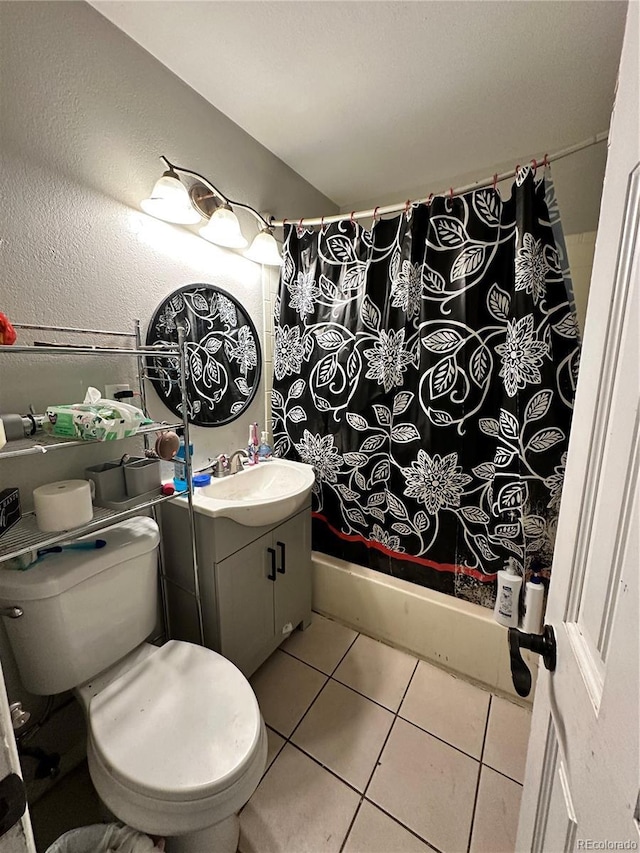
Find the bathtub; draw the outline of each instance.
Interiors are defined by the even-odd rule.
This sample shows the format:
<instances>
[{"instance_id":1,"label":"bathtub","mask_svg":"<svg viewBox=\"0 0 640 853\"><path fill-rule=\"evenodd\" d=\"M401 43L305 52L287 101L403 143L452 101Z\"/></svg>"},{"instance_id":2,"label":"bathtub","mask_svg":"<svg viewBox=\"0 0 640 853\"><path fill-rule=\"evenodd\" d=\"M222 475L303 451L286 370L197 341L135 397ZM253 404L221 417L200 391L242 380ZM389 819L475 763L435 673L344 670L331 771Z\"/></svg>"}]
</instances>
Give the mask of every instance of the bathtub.
<instances>
[{"instance_id":1,"label":"bathtub","mask_svg":"<svg viewBox=\"0 0 640 853\"><path fill-rule=\"evenodd\" d=\"M313 609L321 614L335 619L366 635L385 642L460 675L494 692L523 701L515 692L511 679L506 628L495 622L489 609L314 551L312 555L313 585ZM533 698L538 659L525 652L533 677L532 693L524 702L531 702Z\"/></svg>"}]
</instances>

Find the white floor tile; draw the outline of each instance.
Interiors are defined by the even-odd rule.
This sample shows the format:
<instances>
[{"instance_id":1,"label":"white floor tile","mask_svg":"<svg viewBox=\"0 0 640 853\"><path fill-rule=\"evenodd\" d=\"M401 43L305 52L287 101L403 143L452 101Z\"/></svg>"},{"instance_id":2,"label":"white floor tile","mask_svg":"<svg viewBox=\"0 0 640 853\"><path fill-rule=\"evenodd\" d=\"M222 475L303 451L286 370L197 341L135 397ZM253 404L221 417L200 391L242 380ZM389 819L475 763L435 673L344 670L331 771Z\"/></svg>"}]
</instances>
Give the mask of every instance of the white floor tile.
<instances>
[{"instance_id":1,"label":"white floor tile","mask_svg":"<svg viewBox=\"0 0 640 853\"><path fill-rule=\"evenodd\" d=\"M334 674L334 678L376 701L395 712L399 706L417 661L414 657L363 635L359 636Z\"/></svg>"},{"instance_id":2,"label":"white floor tile","mask_svg":"<svg viewBox=\"0 0 640 853\"><path fill-rule=\"evenodd\" d=\"M256 671L250 680L266 724L285 737L289 736L326 681L326 677L313 668L278 650Z\"/></svg>"},{"instance_id":3,"label":"white floor tile","mask_svg":"<svg viewBox=\"0 0 640 853\"><path fill-rule=\"evenodd\" d=\"M287 743L240 816L241 829L240 850L244 853L338 853L348 830L359 801L358 794L293 746Z\"/></svg>"},{"instance_id":4,"label":"white floor tile","mask_svg":"<svg viewBox=\"0 0 640 853\"><path fill-rule=\"evenodd\" d=\"M478 762L403 720L397 718L367 792L367 797L407 826L425 840L445 853L459 853L466 850L469 839L478 772Z\"/></svg>"},{"instance_id":5,"label":"white floor tile","mask_svg":"<svg viewBox=\"0 0 640 853\"><path fill-rule=\"evenodd\" d=\"M328 674L331 674L357 635L357 632L321 615L314 613L311 626L304 631L295 630L281 647L285 651Z\"/></svg>"},{"instance_id":6,"label":"white floor tile","mask_svg":"<svg viewBox=\"0 0 640 853\"><path fill-rule=\"evenodd\" d=\"M393 714L350 689L330 679L292 737L292 741L363 793L393 721Z\"/></svg>"},{"instance_id":7,"label":"white floor tile","mask_svg":"<svg viewBox=\"0 0 640 853\"><path fill-rule=\"evenodd\" d=\"M286 742L281 736L269 728L267 727L267 734L268 746L267 761L265 771L266 772Z\"/></svg>"},{"instance_id":8,"label":"white floor tile","mask_svg":"<svg viewBox=\"0 0 640 853\"><path fill-rule=\"evenodd\" d=\"M399 712L401 716L479 760L481 755L490 697L489 693L465 681L424 662L420 661Z\"/></svg>"},{"instance_id":9,"label":"white floor tile","mask_svg":"<svg viewBox=\"0 0 640 853\"><path fill-rule=\"evenodd\" d=\"M515 848L522 787L516 783L487 767L482 766L471 844L469 853L514 853Z\"/></svg>"},{"instance_id":10,"label":"white floor tile","mask_svg":"<svg viewBox=\"0 0 640 853\"><path fill-rule=\"evenodd\" d=\"M390 817L365 800L362 804L342 853L432 853L432 848L420 840Z\"/></svg>"},{"instance_id":11,"label":"white floor tile","mask_svg":"<svg viewBox=\"0 0 640 853\"><path fill-rule=\"evenodd\" d=\"M524 782L524 775L529 734L531 722L531 712L527 709L501 698L493 696L491 704L483 762L520 783Z\"/></svg>"}]
</instances>

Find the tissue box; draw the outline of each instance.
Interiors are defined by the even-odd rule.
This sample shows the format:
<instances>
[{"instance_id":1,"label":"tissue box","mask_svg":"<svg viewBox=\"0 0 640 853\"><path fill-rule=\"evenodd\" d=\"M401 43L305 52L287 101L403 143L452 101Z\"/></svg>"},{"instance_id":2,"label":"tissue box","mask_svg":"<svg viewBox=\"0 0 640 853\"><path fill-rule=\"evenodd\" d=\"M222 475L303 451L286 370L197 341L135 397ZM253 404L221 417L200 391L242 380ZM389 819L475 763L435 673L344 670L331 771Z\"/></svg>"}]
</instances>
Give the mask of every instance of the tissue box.
<instances>
[{"instance_id":1,"label":"tissue box","mask_svg":"<svg viewBox=\"0 0 640 853\"><path fill-rule=\"evenodd\" d=\"M6 531L20 520L21 516L19 493L18 488L8 488L0 492L0 536L2 536Z\"/></svg>"}]
</instances>

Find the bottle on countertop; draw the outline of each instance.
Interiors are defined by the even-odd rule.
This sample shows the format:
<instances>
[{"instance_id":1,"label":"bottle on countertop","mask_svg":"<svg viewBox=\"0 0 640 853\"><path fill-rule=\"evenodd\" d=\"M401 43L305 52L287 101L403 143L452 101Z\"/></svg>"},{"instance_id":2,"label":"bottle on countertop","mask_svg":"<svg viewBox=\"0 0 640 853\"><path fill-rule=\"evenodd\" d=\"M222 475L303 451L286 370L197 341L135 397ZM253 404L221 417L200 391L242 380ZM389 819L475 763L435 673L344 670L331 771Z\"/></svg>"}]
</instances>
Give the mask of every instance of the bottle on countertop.
<instances>
[{"instance_id":1,"label":"bottle on countertop","mask_svg":"<svg viewBox=\"0 0 640 853\"><path fill-rule=\"evenodd\" d=\"M183 492L187 490L185 451L185 442L184 437L180 437L180 444L174 458L174 472L173 481L174 487L177 492ZM193 455L193 446L190 442L189 447L189 451L191 458Z\"/></svg>"},{"instance_id":2,"label":"bottle on countertop","mask_svg":"<svg viewBox=\"0 0 640 853\"><path fill-rule=\"evenodd\" d=\"M248 464L252 465L257 463L259 461L258 452L259 445L258 436L258 422L250 423L248 444L247 448Z\"/></svg>"},{"instance_id":3,"label":"bottle on countertop","mask_svg":"<svg viewBox=\"0 0 640 853\"><path fill-rule=\"evenodd\" d=\"M508 558L505 569L501 570L497 573L498 586L494 614L496 621L507 627L517 627L519 620L519 607L522 578L518 573L516 562L514 558Z\"/></svg>"},{"instance_id":4,"label":"bottle on countertop","mask_svg":"<svg viewBox=\"0 0 640 853\"><path fill-rule=\"evenodd\" d=\"M268 441L268 433L265 429L261 433L261 437L260 444L258 448L258 454L260 461L268 460L272 458L272 448Z\"/></svg>"},{"instance_id":5,"label":"bottle on countertop","mask_svg":"<svg viewBox=\"0 0 640 853\"><path fill-rule=\"evenodd\" d=\"M523 632L528 633L541 634L542 630L545 590L540 576L538 571L534 570L530 579L525 586L525 610L522 627Z\"/></svg>"}]
</instances>

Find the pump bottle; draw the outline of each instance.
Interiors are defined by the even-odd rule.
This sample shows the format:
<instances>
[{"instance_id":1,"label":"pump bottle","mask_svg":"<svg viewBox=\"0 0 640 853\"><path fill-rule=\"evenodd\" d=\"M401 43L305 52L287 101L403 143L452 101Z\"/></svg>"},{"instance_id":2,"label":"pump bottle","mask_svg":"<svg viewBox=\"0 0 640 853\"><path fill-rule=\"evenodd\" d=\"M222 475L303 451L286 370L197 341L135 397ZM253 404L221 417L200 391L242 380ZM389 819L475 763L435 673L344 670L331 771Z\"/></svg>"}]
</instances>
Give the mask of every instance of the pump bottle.
<instances>
[{"instance_id":1,"label":"pump bottle","mask_svg":"<svg viewBox=\"0 0 640 853\"><path fill-rule=\"evenodd\" d=\"M496 621L507 627L517 627L519 619L519 606L522 578L518 573L515 558L508 558L505 568L497 573L498 586L494 614Z\"/></svg>"},{"instance_id":2,"label":"pump bottle","mask_svg":"<svg viewBox=\"0 0 640 853\"><path fill-rule=\"evenodd\" d=\"M525 610L522 628L523 632L530 633L540 634L542 630L544 599L545 592L543 583L538 572L534 571L530 579L525 586Z\"/></svg>"}]
</instances>

